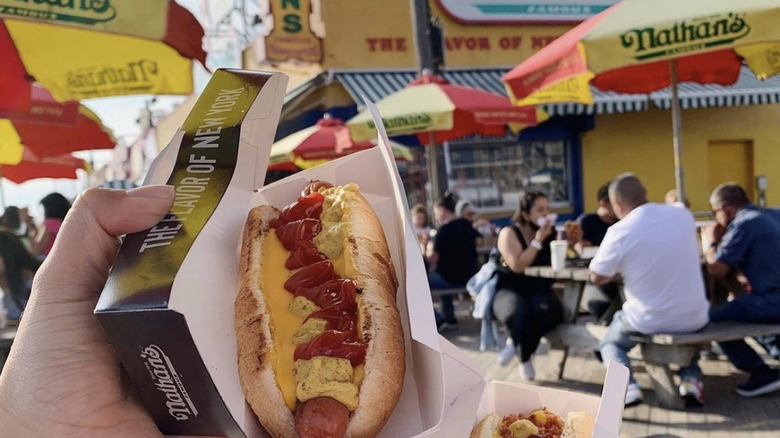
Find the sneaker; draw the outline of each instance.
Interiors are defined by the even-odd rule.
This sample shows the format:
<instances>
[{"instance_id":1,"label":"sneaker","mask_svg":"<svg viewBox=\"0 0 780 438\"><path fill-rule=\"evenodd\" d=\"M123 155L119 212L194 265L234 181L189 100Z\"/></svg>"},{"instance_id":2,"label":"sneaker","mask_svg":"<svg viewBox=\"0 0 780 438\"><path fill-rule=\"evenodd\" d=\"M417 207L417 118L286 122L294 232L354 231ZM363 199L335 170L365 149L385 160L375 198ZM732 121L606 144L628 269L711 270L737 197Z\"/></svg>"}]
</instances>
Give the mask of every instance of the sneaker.
<instances>
[{"instance_id":1,"label":"sneaker","mask_svg":"<svg viewBox=\"0 0 780 438\"><path fill-rule=\"evenodd\" d=\"M504 367L508 365L515 356L516 354L516 348L511 338L507 338L505 346L499 354L498 359L500 366Z\"/></svg>"},{"instance_id":2,"label":"sneaker","mask_svg":"<svg viewBox=\"0 0 780 438\"><path fill-rule=\"evenodd\" d=\"M527 381L533 381L535 378L535 370L532 362L533 356L528 361L521 363L518 367L520 374L522 380Z\"/></svg>"},{"instance_id":3,"label":"sneaker","mask_svg":"<svg viewBox=\"0 0 780 438\"><path fill-rule=\"evenodd\" d=\"M775 372L768 376L757 376L751 375L747 382L737 387L736 392L740 395L746 397L753 397L769 393L775 391L780 390L780 375L776 372Z\"/></svg>"},{"instance_id":4,"label":"sneaker","mask_svg":"<svg viewBox=\"0 0 780 438\"><path fill-rule=\"evenodd\" d=\"M701 407L704 403L702 384L700 380L696 378L687 378L683 379L679 387L679 395L684 401L686 407Z\"/></svg>"},{"instance_id":5,"label":"sneaker","mask_svg":"<svg viewBox=\"0 0 780 438\"><path fill-rule=\"evenodd\" d=\"M629 383L627 387L626 395L625 400L625 407L635 406L643 402L641 390L637 383Z\"/></svg>"}]
</instances>

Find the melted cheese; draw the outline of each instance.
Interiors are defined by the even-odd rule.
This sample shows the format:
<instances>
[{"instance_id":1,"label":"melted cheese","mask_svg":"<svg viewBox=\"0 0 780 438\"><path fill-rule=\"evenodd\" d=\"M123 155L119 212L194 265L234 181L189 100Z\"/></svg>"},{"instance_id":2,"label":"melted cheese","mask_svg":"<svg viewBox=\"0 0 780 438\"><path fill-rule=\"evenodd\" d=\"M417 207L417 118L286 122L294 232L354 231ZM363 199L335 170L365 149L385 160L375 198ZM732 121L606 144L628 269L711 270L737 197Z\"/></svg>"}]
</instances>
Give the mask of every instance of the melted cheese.
<instances>
[{"instance_id":1,"label":"melted cheese","mask_svg":"<svg viewBox=\"0 0 780 438\"><path fill-rule=\"evenodd\" d=\"M287 406L293 411L297 403L296 390L297 383L293 374L294 366L293 355L295 347L292 341L292 335L296 332L303 322L303 318L290 312L288 308L294 296L282 287L290 273L284 266L288 253L284 248L274 232L268 232L263 245L263 268L261 274L261 288L271 321L271 332L273 349L271 353L271 361L277 383Z\"/></svg>"},{"instance_id":2,"label":"melted cheese","mask_svg":"<svg viewBox=\"0 0 780 438\"><path fill-rule=\"evenodd\" d=\"M303 323L304 318L290 311L294 296L285 290L283 285L291 273L284 265L289 253L282 245L274 232L268 232L263 247L263 269L261 273L261 287L271 320L271 333L274 347L271 359L275 377L286 404L292 411L296 408L298 398L296 391L298 384L295 375L296 364L293 358L295 347L294 336ZM321 191L326 196L321 217L323 230L313 239L318 248L334 265L334 270L339 277L356 279L357 275L351 257L351 253L347 248L348 223L340 222L343 216L348 213L348 202L360 188L354 183ZM350 380L358 388L365 375L365 365L360 365L354 368ZM345 403L344 388L350 386L340 383L334 392L340 393L339 399L352 410L357 404L357 392L353 402ZM362 327L363 315L358 311L358 327ZM361 296L357 295L359 309ZM346 393L353 393L350 389Z\"/></svg>"}]
</instances>

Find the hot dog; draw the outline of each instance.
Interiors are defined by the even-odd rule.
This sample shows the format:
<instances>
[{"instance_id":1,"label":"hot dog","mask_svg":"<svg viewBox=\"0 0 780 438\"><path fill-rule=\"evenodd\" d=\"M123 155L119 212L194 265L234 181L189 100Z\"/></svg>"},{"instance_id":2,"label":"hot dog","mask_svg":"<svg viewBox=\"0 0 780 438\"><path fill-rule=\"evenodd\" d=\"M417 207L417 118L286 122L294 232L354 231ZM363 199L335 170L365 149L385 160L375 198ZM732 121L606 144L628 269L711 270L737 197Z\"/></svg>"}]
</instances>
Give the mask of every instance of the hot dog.
<instances>
[{"instance_id":1,"label":"hot dog","mask_svg":"<svg viewBox=\"0 0 780 438\"><path fill-rule=\"evenodd\" d=\"M489 414L480 421L472 430L470 438L591 438L594 426L594 419L584 412L569 412L565 423L561 417L545 409L541 409L532 412L526 416L520 414L501 417L493 413Z\"/></svg>"},{"instance_id":2,"label":"hot dog","mask_svg":"<svg viewBox=\"0 0 780 438\"><path fill-rule=\"evenodd\" d=\"M251 210L245 224L241 248L240 287L235 304L235 322L238 344L238 362L240 381L247 401L267 431L275 437L326 438L359 438L376 436L389 418L400 396L405 366L403 335L396 300L397 280L384 233L376 215L355 184L336 187L318 181L305 188L298 200L280 210L272 206L259 206Z\"/></svg>"}]
</instances>

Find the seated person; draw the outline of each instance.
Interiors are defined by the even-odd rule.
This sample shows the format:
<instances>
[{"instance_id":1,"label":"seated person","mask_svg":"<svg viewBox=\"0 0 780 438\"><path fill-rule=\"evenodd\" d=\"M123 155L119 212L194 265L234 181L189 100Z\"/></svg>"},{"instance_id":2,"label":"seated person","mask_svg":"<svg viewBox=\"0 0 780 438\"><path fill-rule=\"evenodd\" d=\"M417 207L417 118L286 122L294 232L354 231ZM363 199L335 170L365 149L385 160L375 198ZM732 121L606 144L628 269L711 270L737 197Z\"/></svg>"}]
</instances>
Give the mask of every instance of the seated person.
<instances>
[{"instance_id":1,"label":"seated person","mask_svg":"<svg viewBox=\"0 0 780 438\"><path fill-rule=\"evenodd\" d=\"M713 307L710 312L710 320L715 321L732 321L780 324L780 270L777 263L780 258L780 214L774 211L760 209L750 202L744 189L736 183L725 183L718 186L709 197L716 223L703 229L703 237L712 243L705 254L709 276L722 279L734 268L742 270L751 287L751 292ZM777 369L770 368L743 339L719 343L723 351L737 368L749 373L748 381L738 386L735 392L746 397L752 397L780 390L780 374ZM756 339L775 358L779 355L777 337L768 336Z\"/></svg>"},{"instance_id":2,"label":"seated person","mask_svg":"<svg viewBox=\"0 0 780 438\"><path fill-rule=\"evenodd\" d=\"M609 181L598 189L597 194L598 207L595 213L584 214L578 219L582 232L582 236L575 248L579 254L583 254L585 247L596 246L600 245L608 229L618 220L611 205L608 192ZM619 285L614 282L608 282L602 285L586 284L583 294L582 301L586 310L604 324L609 324L613 313L619 308L621 299Z\"/></svg>"},{"instance_id":3,"label":"seated person","mask_svg":"<svg viewBox=\"0 0 780 438\"><path fill-rule=\"evenodd\" d=\"M630 334L637 332L644 334L696 332L708 324L708 308L701 271L695 223L692 215L684 209L663 204L649 203L646 198L646 191L637 177L629 173L618 176L609 186L609 196L616 215L621 220L609 228L594 259L590 262L591 280L594 284L603 284L609 281L618 273L622 274L626 299L621 310L616 312L600 345L600 350L604 363L614 359L632 370L627 352L638 343L630 338ZM679 370L681 380L680 395L689 407L703 404L701 377L701 371L697 366L698 354L693 361ZM640 403L643 396L631 371L625 402L627 407Z\"/></svg>"},{"instance_id":4,"label":"seated person","mask_svg":"<svg viewBox=\"0 0 780 438\"><path fill-rule=\"evenodd\" d=\"M6 230L0 230L0 289L2 293L2 307L6 309L8 319L12 321L19 320L29 298L33 277L41 263L38 259L28 252L19 237Z\"/></svg>"},{"instance_id":5,"label":"seated person","mask_svg":"<svg viewBox=\"0 0 780 438\"><path fill-rule=\"evenodd\" d=\"M519 205L512 218L512 224L501 229L498 238L498 249L502 260L498 269L498 281L492 307L494 317L507 328L509 335L506 348L499 357L499 363L505 367L515 355L520 359L519 373L524 380L532 380L536 377L531 358L539 344L541 337L555 328L563 319L562 305L551 288L554 280L550 279L525 276L524 271L527 266L545 266L551 263L550 242L555 239L554 224L546 220L550 210L548 198L540 192L528 191L521 196Z\"/></svg>"},{"instance_id":6,"label":"seated person","mask_svg":"<svg viewBox=\"0 0 780 438\"><path fill-rule=\"evenodd\" d=\"M433 270L428 277L430 289L448 289L460 287L464 288L469 279L479 270L476 238L482 237L473 227L470 221L464 218L458 218L455 214L456 200L450 192L446 192L434 205L434 216L436 221L440 226L433 239L433 244L428 246L426 253L427 259L433 266ZM442 315L437 315L437 325L441 331L457 323L452 295L444 295L440 297Z\"/></svg>"}]
</instances>

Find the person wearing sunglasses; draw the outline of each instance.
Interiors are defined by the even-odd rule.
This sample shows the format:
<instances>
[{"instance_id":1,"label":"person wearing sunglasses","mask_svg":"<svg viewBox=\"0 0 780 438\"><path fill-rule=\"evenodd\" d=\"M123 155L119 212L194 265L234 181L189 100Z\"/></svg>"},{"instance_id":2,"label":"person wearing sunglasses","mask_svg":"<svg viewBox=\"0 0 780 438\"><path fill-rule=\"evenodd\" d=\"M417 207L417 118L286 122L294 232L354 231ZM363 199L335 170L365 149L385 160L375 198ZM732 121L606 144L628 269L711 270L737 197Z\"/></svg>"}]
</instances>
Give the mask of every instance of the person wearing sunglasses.
<instances>
[{"instance_id":1,"label":"person wearing sunglasses","mask_svg":"<svg viewBox=\"0 0 780 438\"><path fill-rule=\"evenodd\" d=\"M704 228L702 232L703 239L712 242L705 252L708 274L717 279L722 279L735 269L742 270L751 287L751 293L738 296L732 300L713 307L710 311L710 320L715 321L731 321L765 323L780 323L780 271L776 261L780 259L780 215L777 211L761 209L750 202L745 190L737 183L727 182L715 188L709 198L716 223ZM780 371L768 366L755 351L743 339L719 343L723 351L737 368L749 373L749 380L737 387L736 392L744 397L752 397L780 390ZM764 336L757 339L762 346L776 358L780 357L780 346L776 336Z\"/></svg>"}]
</instances>

